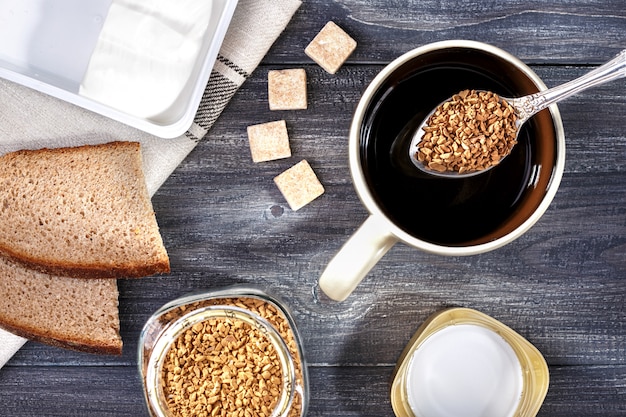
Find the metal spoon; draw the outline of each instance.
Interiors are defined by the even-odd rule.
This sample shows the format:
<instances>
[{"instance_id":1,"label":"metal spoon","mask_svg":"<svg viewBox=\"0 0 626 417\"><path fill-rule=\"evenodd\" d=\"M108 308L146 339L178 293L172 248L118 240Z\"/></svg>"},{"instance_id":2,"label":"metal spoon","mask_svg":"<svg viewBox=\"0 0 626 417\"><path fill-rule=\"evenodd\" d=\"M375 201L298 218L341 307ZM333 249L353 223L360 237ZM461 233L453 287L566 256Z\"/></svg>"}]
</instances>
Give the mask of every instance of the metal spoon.
<instances>
[{"instance_id":1,"label":"metal spoon","mask_svg":"<svg viewBox=\"0 0 626 417\"><path fill-rule=\"evenodd\" d=\"M592 71L576 79L545 91L518 98L500 98L512 106L517 113L516 128L516 136L518 135L523 124L535 114L551 105L572 95L592 87L621 78L626 76L626 49L620 52L615 58ZM411 161L418 169L432 176L451 178L464 178L484 173L498 164L481 170L459 173L455 171L446 171L442 172L431 169L417 158L418 146L425 134L424 128L432 114L444 103L451 100L450 98L445 100L426 116L416 131L412 139L408 150ZM507 154L502 159L509 155Z\"/></svg>"}]
</instances>

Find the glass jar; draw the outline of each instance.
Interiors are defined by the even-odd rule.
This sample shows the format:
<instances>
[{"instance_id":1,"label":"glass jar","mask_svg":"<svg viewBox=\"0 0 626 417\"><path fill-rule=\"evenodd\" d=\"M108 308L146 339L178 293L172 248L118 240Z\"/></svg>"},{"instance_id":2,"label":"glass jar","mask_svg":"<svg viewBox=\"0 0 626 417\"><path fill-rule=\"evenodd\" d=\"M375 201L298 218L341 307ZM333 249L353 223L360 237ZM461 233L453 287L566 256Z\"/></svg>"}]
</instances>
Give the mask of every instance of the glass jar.
<instances>
[{"instance_id":1,"label":"glass jar","mask_svg":"<svg viewBox=\"0 0 626 417\"><path fill-rule=\"evenodd\" d=\"M533 345L509 327L485 314L469 308L450 308L431 316L417 331L399 358L391 386L391 402L396 417L423 417L464 415L533 417L537 414L547 393L549 382L549 372L545 359Z\"/></svg>"},{"instance_id":2,"label":"glass jar","mask_svg":"<svg viewBox=\"0 0 626 417\"><path fill-rule=\"evenodd\" d=\"M218 409L231 410L258 410L274 417L299 417L305 415L308 404L308 374L300 338L291 314L281 301L256 288L238 286L184 296L168 303L155 312L146 323L140 335L138 361L147 406L153 417L177 417L190 412L197 416L221 415Z\"/></svg>"}]
</instances>

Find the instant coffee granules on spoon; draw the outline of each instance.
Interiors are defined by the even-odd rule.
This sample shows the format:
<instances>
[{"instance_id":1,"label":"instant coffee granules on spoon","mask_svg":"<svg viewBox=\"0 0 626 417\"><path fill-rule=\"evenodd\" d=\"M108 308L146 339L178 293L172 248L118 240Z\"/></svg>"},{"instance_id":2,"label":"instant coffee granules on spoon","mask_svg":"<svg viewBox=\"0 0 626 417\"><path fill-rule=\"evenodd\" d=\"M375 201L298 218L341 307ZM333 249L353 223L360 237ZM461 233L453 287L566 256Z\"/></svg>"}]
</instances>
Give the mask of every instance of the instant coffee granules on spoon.
<instances>
[{"instance_id":1,"label":"instant coffee granules on spoon","mask_svg":"<svg viewBox=\"0 0 626 417\"><path fill-rule=\"evenodd\" d=\"M502 158L508 155L517 141L517 116L513 107L494 93L487 91L464 90L438 106L423 128L424 136L418 145L417 159L430 169L440 172L451 172L464 173L484 170L498 164Z\"/></svg>"}]
</instances>

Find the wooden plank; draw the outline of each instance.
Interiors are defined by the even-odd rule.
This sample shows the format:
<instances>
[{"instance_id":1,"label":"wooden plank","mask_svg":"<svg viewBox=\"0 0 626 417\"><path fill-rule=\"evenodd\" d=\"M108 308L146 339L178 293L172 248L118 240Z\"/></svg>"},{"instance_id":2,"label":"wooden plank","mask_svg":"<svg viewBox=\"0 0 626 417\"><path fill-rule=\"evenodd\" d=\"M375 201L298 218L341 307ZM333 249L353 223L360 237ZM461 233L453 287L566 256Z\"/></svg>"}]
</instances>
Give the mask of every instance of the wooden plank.
<instances>
[{"instance_id":1,"label":"wooden plank","mask_svg":"<svg viewBox=\"0 0 626 417\"><path fill-rule=\"evenodd\" d=\"M18 417L41 415L52 417L80 417L88 415L94 417L147 416L141 384L132 367L29 367L25 368L9 366L3 369L3 375L0 379L0 401L3 415ZM310 367L310 385L311 395L307 417L343 416L366 417L393 417L389 394L393 366L329 367ZM626 366L552 367L550 387L539 417L568 417L572 415L599 416L619 416L626 412Z\"/></svg>"},{"instance_id":2,"label":"wooden plank","mask_svg":"<svg viewBox=\"0 0 626 417\"><path fill-rule=\"evenodd\" d=\"M329 19L333 20L354 37L359 45L348 63L366 63L388 61L410 49L432 42L450 39L467 39L483 41L502 48L527 61L538 64L599 64L615 54L626 45L626 10L622 0L601 1L571 0L555 2L517 0L504 2L467 2L462 0L393 2L392 8L386 0L349 0L338 2L313 1L299 10L288 28L267 57L266 62L279 63L307 61L302 51L306 45Z\"/></svg>"}]
</instances>

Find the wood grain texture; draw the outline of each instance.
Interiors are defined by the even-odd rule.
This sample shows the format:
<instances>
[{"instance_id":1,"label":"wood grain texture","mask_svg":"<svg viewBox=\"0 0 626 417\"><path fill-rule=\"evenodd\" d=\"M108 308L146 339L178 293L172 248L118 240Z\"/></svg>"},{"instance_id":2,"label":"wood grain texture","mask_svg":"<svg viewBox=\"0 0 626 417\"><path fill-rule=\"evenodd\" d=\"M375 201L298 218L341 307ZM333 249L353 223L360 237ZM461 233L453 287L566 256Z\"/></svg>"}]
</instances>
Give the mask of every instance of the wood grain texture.
<instances>
[{"instance_id":1,"label":"wood grain texture","mask_svg":"<svg viewBox=\"0 0 626 417\"><path fill-rule=\"evenodd\" d=\"M141 386L132 367L124 366L105 367L101 366L48 366L44 367L26 367L28 374L15 367L10 367L3 371L4 376L0 381L0 397L3 402L3 415L12 416L80 417L91 415L111 417L148 415L143 400ZM310 399L308 417L344 416L357 416L370 417L393 416L388 390L393 367L382 366L321 367L311 367L310 378L310 388L316 394ZM597 415L622 415L626 410L626 404L613 401L597 401L600 398L624 396L624 366L600 366L596 367L551 367L551 387L539 416L563 417Z\"/></svg>"},{"instance_id":2,"label":"wood grain texture","mask_svg":"<svg viewBox=\"0 0 626 417\"><path fill-rule=\"evenodd\" d=\"M407 50L428 42L453 38L477 39L502 47L528 62L549 87L578 77L626 47L626 9L623 1L511 1L505 2L344 0L336 1L307 0L264 61L236 95L209 134L172 175L152 200L171 261L171 276L120 282L120 313L125 350L121 358L93 356L29 343L0 371L0 414L14 416L147 416L136 369L137 337L148 316L164 303L187 292L238 284L255 284L284 299L293 312L303 339L311 377L311 401L308 416L393 416L388 395L390 377L399 354L422 322L430 315L449 306L473 307L509 325L538 347L547 359L551 375L550 389L539 416L617 416L626 414L626 140L624 125L626 110L626 83L621 80L590 90L559 104L567 141L567 162L561 186L549 210L529 232L511 244L490 253L468 257L444 257L423 253L399 243L385 255L350 298L340 304L330 301L317 289L317 279L328 261L367 216L353 188L348 168L347 140L351 117L363 91L384 65ZM304 55L305 45L329 19L336 21L360 43L355 52L336 75L329 75ZM267 71L298 66L307 70L310 107L305 111L270 111L267 104ZM291 211L271 179L303 158L308 160L327 190L324 195L297 212ZM285 118L289 130L293 157L256 165L251 161L246 134L246 126Z\"/></svg>"},{"instance_id":3,"label":"wood grain texture","mask_svg":"<svg viewBox=\"0 0 626 417\"><path fill-rule=\"evenodd\" d=\"M312 37L328 20L332 20L344 28L359 42L359 46L351 58L351 62L374 62L387 61L416 46L445 39L469 39L488 42L507 50L527 62L537 64L597 64L624 48L624 29L626 18L623 2L619 0L603 1L567 0L556 2L541 0L515 0L503 2L492 1L426 0L393 1L379 0L347 0L326 2L310 2L300 9L291 25L268 57L269 61L285 62L304 59L303 50Z\"/></svg>"}]
</instances>

